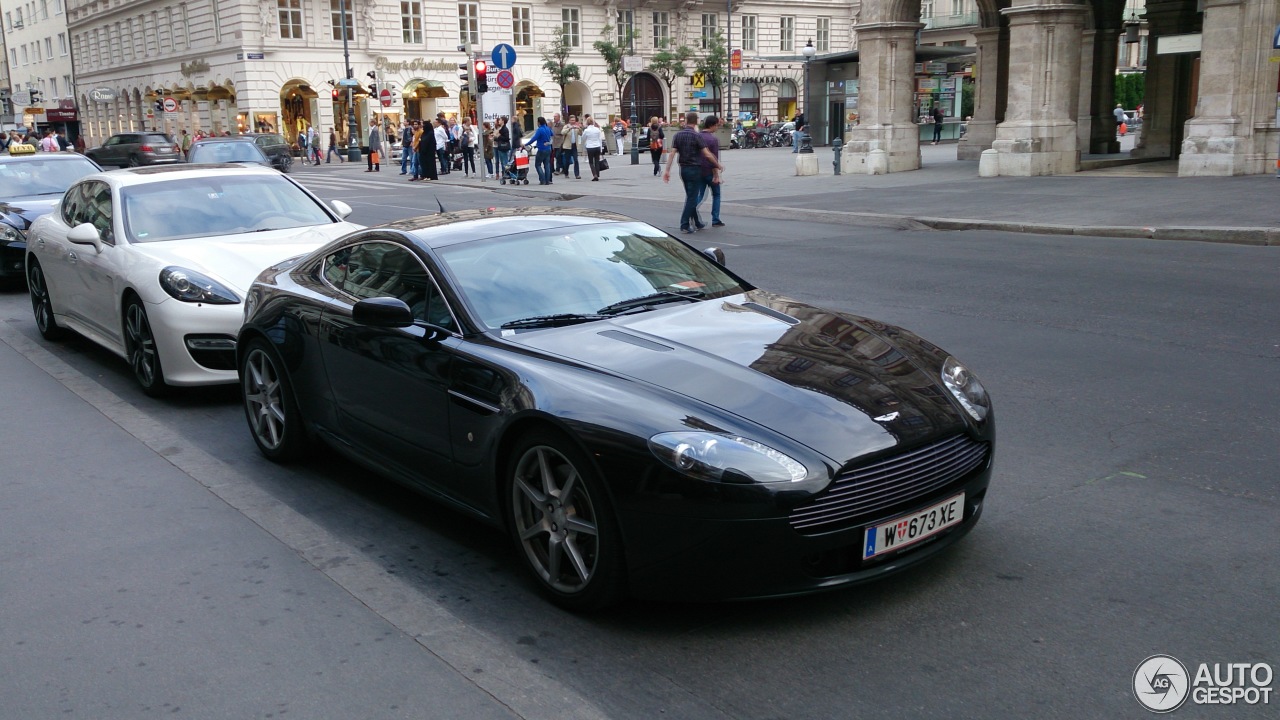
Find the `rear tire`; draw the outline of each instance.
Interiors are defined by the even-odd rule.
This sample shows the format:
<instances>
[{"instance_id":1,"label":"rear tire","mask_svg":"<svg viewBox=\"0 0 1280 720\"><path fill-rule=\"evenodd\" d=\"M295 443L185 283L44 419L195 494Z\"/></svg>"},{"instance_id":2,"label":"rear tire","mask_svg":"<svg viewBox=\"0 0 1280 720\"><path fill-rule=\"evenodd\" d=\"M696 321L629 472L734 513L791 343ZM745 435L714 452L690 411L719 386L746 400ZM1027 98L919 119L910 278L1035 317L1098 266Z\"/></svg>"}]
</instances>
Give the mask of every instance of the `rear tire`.
<instances>
[{"instance_id":1,"label":"rear tire","mask_svg":"<svg viewBox=\"0 0 1280 720\"><path fill-rule=\"evenodd\" d=\"M167 394L169 387L165 384L163 371L157 345L144 307L141 301L135 297L126 303L124 311L124 328L126 357L133 371L134 377L145 394L152 397L161 397Z\"/></svg>"},{"instance_id":2,"label":"rear tire","mask_svg":"<svg viewBox=\"0 0 1280 720\"><path fill-rule=\"evenodd\" d=\"M139 158L135 155L131 155L128 159L127 163L127 167L138 167L142 164Z\"/></svg>"},{"instance_id":3,"label":"rear tire","mask_svg":"<svg viewBox=\"0 0 1280 720\"><path fill-rule=\"evenodd\" d=\"M43 271L38 261L33 257L29 257L29 264L27 270L27 282L37 327L44 340L55 341L65 337L67 331L58 325L52 309L51 297Z\"/></svg>"},{"instance_id":4,"label":"rear tire","mask_svg":"<svg viewBox=\"0 0 1280 720\"><path fill-rule=\"evenodd\" d=\"M255 338L247 344L240 369L242 398L247 421L252 435L261 453L273 462L285 462L298 459L304 455L310 444L303 425L291 384L273 348L261 338Z\"/></svg>"},{"instance_id":5,"label":"rear tire","mask_svg":"<svg viewBox=\"0 0 1280 720\"><path fill-rule=\"evenodd\" d=\"M517 459L508 467L505 489L507 513L512 537L520 557L541 592L556 605L576 612L602 608L621 600L625 589L625 574L621 544L609 499L586 456L567 438L546 428L526 434L514 447L511 456Z\"/></svg>"}]
</instances>

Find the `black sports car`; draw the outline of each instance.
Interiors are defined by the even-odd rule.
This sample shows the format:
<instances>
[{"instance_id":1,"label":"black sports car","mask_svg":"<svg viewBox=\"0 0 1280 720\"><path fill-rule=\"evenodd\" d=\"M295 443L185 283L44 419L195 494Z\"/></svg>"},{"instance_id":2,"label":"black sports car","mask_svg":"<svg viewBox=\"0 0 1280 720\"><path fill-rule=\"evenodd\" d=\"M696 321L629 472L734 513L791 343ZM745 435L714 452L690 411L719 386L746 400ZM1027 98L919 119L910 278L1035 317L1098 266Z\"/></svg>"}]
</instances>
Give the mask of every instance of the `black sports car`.
<instances>
[{"instance_id":1,"label":"black sports car","mask_svg":"<svg viewBox=\"0 0 1280 720\"><path fill-rule=\"evenodd\" d=\"M526 208L442 213L358 231L303 257L267 269L250 289L237 353L247 420L260 451L276 460L297 457L316 436L380 473L399 479L508 531L539 588L556 603L575 609L599 607L629 594L686 599L750 598L804 593L876 578L934 555L975 526L993 467L994 420L988 396L975 376L939 348L902 329L813 306L755 288L724 268L720 251L699 252L658 229L613 213Z\"/></svg>"}]
</instances>

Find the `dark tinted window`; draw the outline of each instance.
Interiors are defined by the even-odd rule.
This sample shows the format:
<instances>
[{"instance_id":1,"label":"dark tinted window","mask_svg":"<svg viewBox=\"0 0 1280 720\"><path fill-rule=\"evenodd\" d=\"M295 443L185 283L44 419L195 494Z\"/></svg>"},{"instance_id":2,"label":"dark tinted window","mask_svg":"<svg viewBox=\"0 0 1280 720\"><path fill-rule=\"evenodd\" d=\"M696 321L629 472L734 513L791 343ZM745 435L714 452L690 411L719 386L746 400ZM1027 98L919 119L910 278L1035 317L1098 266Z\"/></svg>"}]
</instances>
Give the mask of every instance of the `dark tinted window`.
<instances>
[{"instance_id":1,"label":"dark tinted window","mask_svg":"<svg viewBox=\"0 0 1280 720\"><path fill-rule=\"evenodd\" d=\"M394 297L401 299L410 307L415 319L453 331L458 327L436 285L422 263L408 250L398 245L382 242L367 242L344 248L326 258L323 273L326 280L335 288L355 298Z\"/></svg>"},{"instance_id":2,"label":"dark tinted window","mask_svg":"<svg viewBox=\"0 0 1280 720\"><path fill-rule=\"evenodd\" d=\"M112 219L114 214L112 204L110 187L103 182L86 182L82 187L84 204L80 216L80 222L87 222L93 225L98 231L103 243L114 244L114 236Z\"/></svg>"}]
</instances>

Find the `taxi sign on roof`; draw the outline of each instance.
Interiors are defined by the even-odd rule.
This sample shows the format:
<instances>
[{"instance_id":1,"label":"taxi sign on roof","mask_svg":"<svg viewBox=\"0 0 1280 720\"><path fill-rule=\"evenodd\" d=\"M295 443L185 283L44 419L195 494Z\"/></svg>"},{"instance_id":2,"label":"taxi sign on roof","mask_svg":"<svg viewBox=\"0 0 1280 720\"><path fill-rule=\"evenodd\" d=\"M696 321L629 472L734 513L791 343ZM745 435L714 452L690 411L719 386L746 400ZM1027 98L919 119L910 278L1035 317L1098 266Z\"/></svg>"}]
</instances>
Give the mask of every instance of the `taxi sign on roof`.
<instances>
[{"instance_id":1,"label":"taxi sign on roof","mask_svg":"<svg viewBox=\"0 0 1280 720\"><path fill-rule=\"evenodd\" d=\"M30 144L15 143L10 145L8 149L10 155L21 155L34 154L36 151L34 146Z\"/></svg>"}]
</instances>

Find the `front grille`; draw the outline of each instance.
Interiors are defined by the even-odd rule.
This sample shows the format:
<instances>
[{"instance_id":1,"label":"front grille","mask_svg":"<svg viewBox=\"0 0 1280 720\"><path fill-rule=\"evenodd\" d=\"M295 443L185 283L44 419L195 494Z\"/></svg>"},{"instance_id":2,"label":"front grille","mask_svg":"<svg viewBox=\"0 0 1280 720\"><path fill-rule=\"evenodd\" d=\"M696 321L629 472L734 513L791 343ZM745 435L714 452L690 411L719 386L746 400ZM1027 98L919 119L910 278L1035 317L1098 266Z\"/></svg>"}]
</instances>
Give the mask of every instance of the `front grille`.
<instances>
[{"instance_id":1,"label":"front grille","mask_svg":"<svg viewBox=\"0 0 1280 720\"><path fill-rule=\"evenodd\" d=\"M975 441L964 435L959 435L847 472L836 479L826 493L814 501L793 511L790 518L791 526L800 533L810 535L837 530L856 525L868 515L927 496L985 465L989 452L989 444Z\"/></svg>"}]
</instances>

